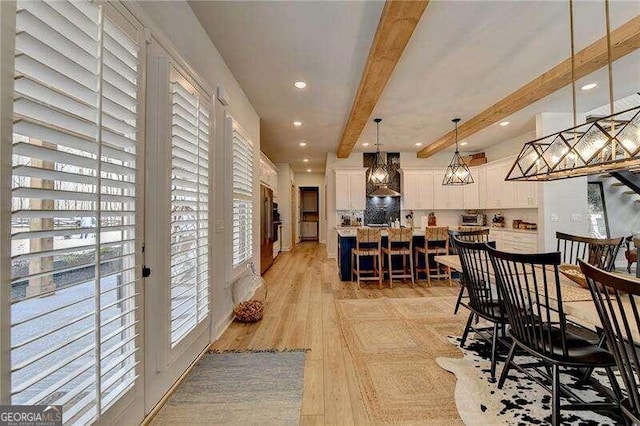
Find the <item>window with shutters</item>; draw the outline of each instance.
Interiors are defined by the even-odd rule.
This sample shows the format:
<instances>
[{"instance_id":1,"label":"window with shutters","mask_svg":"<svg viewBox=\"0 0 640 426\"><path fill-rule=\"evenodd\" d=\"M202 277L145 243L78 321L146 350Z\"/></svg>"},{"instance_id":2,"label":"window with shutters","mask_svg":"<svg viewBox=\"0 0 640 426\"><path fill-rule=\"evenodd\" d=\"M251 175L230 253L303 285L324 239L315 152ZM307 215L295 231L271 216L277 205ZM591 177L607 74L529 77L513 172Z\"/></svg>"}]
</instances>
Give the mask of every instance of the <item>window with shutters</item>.
<instances>
[{"instance_id":1,"label":"window with shutters","mask_svg":"<svg viewBox=\"0 0 640 426\"><path fill-rule=\"evenodd\" d=\"M139 257L136 253L139 148L138 139L138 90L141 72L136 30L121 28L103 6L84 0L74 1L36 2L17 0L13 150L11 246L11 404L63 405L64 422L86 424L95 420L136 383L140 354L137 337L139 272Z\"/></svg>"},{"instance_id":2,"label":"window with shutters","mask_svg":"<svg viewBox=\"0 0 640 426\"><path fill-rule=\"evenodd\" d=\"M253 190L253 172L254 154L253 143L240 132L234 124L232 147L233 151L232 158L233 210L233 225L232 229L233 243L233 269L252 259L253 253Z\"/></svg>"},{"instance_id":3,"label":"window with shutters","mask_svg":"<svg viewBox=\"0 0 640 426\"><path fill-rule=\"evenodd\" d=\"M210 109L206 102L174 68L171 79L172 118L171 149L171 269L170 285L171 289L171 343L173 347L201 321L207 317L209 311L208 296L208 228L209 166L209 141Z\"/></svg>"}]
</instances>

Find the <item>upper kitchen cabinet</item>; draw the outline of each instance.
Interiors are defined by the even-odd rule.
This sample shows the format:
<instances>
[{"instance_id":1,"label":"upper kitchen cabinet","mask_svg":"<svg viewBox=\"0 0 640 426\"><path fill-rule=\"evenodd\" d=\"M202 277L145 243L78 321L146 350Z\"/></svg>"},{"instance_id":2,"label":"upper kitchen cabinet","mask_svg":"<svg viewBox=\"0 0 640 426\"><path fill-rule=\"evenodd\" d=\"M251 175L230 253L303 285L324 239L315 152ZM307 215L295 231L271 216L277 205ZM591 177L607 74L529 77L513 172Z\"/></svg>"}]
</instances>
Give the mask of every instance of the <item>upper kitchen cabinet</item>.
<instances>
[{"instance_id":1,"label":"upper kitchen cabinet","mask_svg":"<svg viewBox=\"0 0 640 426\"><path fill-rule=\"evenodd\" d=\"M516 181L509 183L514 186L515 190L516 198L516 207L527 208L532 208L538 206L538 192L540 183L536 182L528 181Z\"/></svg>"},{"instance_id":2,"label":"upper kitchen cabinet","mask_svg":"<svg viewBox=\"0 0 640 426\"><path fill-rule=\"evenodd\" d=\"M479 186L480 182L479 175L479 168L475 167L470 169L471 174L474 180L474 183L465 185L463 187L463 205L464 209L470 210L471 209L475 210L480 208L479 193Z\"/></svg>"},{"instance_id":3,"label":"upper kitchen cabinet","mask_svg":"<svg viewBox=\"0 0 640 426\"><path fill-rule=\"evenodd\" d=\"M434 209L464 209L464 190L462 185L442 185L445 174L445 170L438 170L434 172Z\"/></svg>"},{"instance_id":4,"label":"upper kitchen cabinet","mask_svg":"<svg viewBox=\"0 0 640 426\"><path fill-rule=\"evenodd\" d=\"M402 210L429 210L434 208L434 172L429 170L402 170Z\"/></svg>"},{"instance_id":5,"label":"upper kitchen cabinet","mask_svg":"<svg viewBox=\"0 0 640 426\"><path fill-rule=\"evenodd\" d=\"M477 183L478 197L478 209L486 209L488 205L487 196L487 167L484 165L476 168L477 170L477 174L473 176Z\"/></svg>"},{"instance_id":6,"label":"upper kitchen cabinet","mask_svg":"<svg viewBox=\"0 0 640 426\"><path fill-rule=\"evenodd\" d=\"M335 171L335 178L336 210L364 210L366 206L366 169L344 169Z\"/></svg>"},{"instance_id":7,"label":"upper kitchen cabinet","mask_svg":"<svg viewBox=\"0 0 640 426\"><path fill-rule=\"evenodd\" d=\"M268 158L265 154L261 152L260 161L260 180L262 184L272 189L274 199L278 199L278 170L272 162Z\"/></svg>"},{"instance_id":8,"label":"upper kitchen cabinet","mask_svg":"<svg viewBox=\"0 0 640 426\"><path fill-rule=\"evenodd\" d=\"M486 187L487 197L487 203L486 208L509 208L516 207L514 183L509 182L505 182L505 178L510 169L511 161L497 161L486 165L486 177L487 183Z\"/></svg>"}]
</instances>

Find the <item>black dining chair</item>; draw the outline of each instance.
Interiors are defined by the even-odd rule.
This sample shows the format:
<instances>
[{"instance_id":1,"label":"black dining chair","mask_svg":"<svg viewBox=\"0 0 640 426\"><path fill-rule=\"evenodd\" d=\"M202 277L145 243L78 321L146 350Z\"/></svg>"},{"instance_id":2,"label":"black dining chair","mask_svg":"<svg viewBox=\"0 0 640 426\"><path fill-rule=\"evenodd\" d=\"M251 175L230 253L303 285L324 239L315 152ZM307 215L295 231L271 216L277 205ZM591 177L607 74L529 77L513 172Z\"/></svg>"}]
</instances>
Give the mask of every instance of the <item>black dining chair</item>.
<instances>
[{"instance_id":1,"label":"black dining chair","mask_svg":"<svg viewBox=\"0 0 640 426\"><path fill-rule=\"evenodd\" d=\"M583 261L579 261L581 269L585 276L595 304L606 337L607 347L613 354L627 395L620 403L623 414L627 420L627 424L640 424L640 359L639 351L640 337L639 333L640 323L638 300L640 293L640 280L612 274L591 265Z\"/></svg>"},{"instance_id":2,"label":"black dining chair","mask_svg":"<svg viewBox=\"0 0 640 426\"><path fill-rule=\"evenodd\" d=\"M460 346L463 347L470 331L476 331L477 335L488 341L491 345L491 380L495 380L496 363L499 340L499 335L505 338L506 332L507 318L495 282L493 270L486 247L495 247L495 242L484 243L480 242L465 242L454 237L458 253L460 257L463 271L465 277L469 300L468 307L471 311L462 336ZM485 319L494 325L479 329L472 327L474 317ZM484 335L488 332L488 338Z\"/></svg>"},{"instance_id":3,"label":"black dining chair","mask_svg":"<svg viewBox=\"0 0 640 426\"><path fill-rule=\"evenodd\" d=\"M578 265L578 260L582 259L592 265L609 272L615 268L615 261L619 251L624 242L624 237L619 238L601 239L573 235L560 232L556 232L557 246L557 251L561 252L562 263Z\"/></svg>"},{"instance_id":4,"label":"black dining chair","mask_svg":"<svg viewBox=\"0 0 640 426\"><path fill-rule=\"evenodd\" d=\"M483 229L473 230L457 230L449 229L448 233L449 237L449 246L453 254L457 254L454 238L462 241L473 242L488 242L490 231L488 227ZM454 314L457 314L460 306L462 305L466 307L466 303L463 303L463 299L466 283L465 285L464 274L460 275L459 282L461 286L454 309Z\"/></svg>"},{"instance_id":5,"label":"black dining chair","mask_svg":"<svg viewBox=\"0 0 640 426\"><path fill-rule=\"evenodd\" d=\"M561 420L561 409L601 411L602 410L617 410L617 400L613 403L585 403L575 392L560 383L561 368L578 374L578 369L593 368L604 368L614 387L615 396L621 395L611 368L615 366L615 359L610 352L594 343L592 338L583 337L594 333L570 323L567 319L563 306L558 266L561 262L560 252L535 254L505 253L489 247L487 249L492 263L498 288L507 314L510 335L513 341L498 383L498 388L502 388L511 368L515 368L549 391L547 381L551 383L552 403L552 425L559 425ZM538 360L536 364L518 364L514 362L517 349L521 349ZM561 407L560 401L561 394L573 402ZM529 368L535 368L536 376L530 372Z\"/></svg>"}]
</instances>

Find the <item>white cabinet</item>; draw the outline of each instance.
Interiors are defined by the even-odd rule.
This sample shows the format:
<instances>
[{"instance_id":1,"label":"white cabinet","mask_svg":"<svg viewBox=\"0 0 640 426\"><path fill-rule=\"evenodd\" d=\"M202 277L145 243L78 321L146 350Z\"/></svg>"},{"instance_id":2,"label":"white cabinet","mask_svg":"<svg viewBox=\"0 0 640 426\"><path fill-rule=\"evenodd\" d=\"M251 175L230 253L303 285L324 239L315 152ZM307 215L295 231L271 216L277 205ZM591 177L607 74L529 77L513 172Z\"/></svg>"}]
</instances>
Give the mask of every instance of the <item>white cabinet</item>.
<instances>
[{"instance_id":1,"label":"white cabinet","mask_svg":"<svg viewBox=\"0 0 640 426\"><path fill-rule=\"evenodd\" d=\"M478 199L479 209L484 209L488 208L487 193L487 166L481 166L477 168Z\"/></svg>"},{"instance_id":2,"label":"white cabinet","mask_svg":"<svg viewBox=\"0 0 640 426\"><path fill-rule=\"evenodd\" d=\"M403 210L430 210L434 208L434 172L427 170L402 170L402 206Z\"/></svg>"},{"instance_id":3,"label":"white cabinet","mask_svg":"<svg viewBox=\"0 0 640 426\"><path fill-rule=\"evenodd\" d=\"M464 190L462 185L441 185L444 178L445 172L444 170L439 170L434 172L434 209L464 209Z\"/></svg>"},{"instance_id":4,"label":"white cabinet","mask_svg":"<svg viewBox=\"0 0 640 426\"><path fill-rule=\"evenodd\" d=\"M516 231L508 229L501 229L491 228L490 233L490 240L496 242L496 248L501 251L517 253L538 253L538 237L537 233L529 232Z\"/></svg>"},{"instance_id":5,"label":"white cabinet","mask_svg":"<svg viewBox=\"0 0 640 426\"><path fill-rule=\"evenodd\" d=\"M274 199L278 199L278 170L268 158L261 152L260 167L260 182L271 189L272 189Z\"/></svg>"},{"instance_id":6,"label":"white cabinet","mask_svg":"<svg viewBox=\"0 0 640 426\"><path fill-rule=\"evenodd\" d=\"M479 196L479 177L477 168L471 168L470 171L472 176L474 180L474 183L463 186L463 206L465 210L474 209L480 209Z\"/></svg>"},{"instance_id":7,"label":"white cabinet","mask_svg":"<svg viewBox=\"0 0 640 426\"><path fill-rule=\"evenodd\" d=\"M514 185L516 197L516 207L528 208L537 207L538 205L538 191L539 183L535 182L527 181L517 181L509 184Z\"/></svg>"},{"instance_id":8,"label":"white cabinet","mask_svg":"<svg viewBox=\"0 0 640 426\"><path fill-rule=\"evenodd\" d=\"M510 168L510 162L505 161L493 162L486 167L486 177L487 183L486 187L487 199L487 203L486 208L509 208L516 207L514 182L505 182L505 178Z\"/></svg>"},{"instance_id":9,"label":"white cabinet","mask_svg":"<svg viewBox=\"0 0 640 426\"><path fill-rule=\"evenodd\" d=\"M335 210L364 210L366 205L366 184L365 169L357 169L355 170L335 170L335 176L336 180L335 185L336 205Z\"/></svg>"}]
</instances>

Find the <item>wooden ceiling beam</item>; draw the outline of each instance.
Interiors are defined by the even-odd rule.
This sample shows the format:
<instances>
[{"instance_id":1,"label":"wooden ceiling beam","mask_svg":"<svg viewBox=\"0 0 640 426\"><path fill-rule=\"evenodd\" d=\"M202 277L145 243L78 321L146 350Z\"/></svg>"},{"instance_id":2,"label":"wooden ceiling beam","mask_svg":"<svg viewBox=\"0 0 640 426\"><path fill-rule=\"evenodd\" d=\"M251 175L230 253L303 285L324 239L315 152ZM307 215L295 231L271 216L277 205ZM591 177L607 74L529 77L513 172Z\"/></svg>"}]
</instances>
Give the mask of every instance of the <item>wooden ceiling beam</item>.
<instances>
[{"instance_id":1,"label":"wooden ceiling beam","mask_svg":"<svg viewBox=\"0 0 640 426\"><path fill-rule=\"evenodd\" d=\"M337 153L338 158L345 158L349 156L368 120L390 77L430 0L411 1L395 0L386 0L361 79L346 126L345 126Z\"/></svg>"},{"instance_id":2,"label":"wooden ceiling beam","mask_svg":"<svg viewBox=\"0 0 640 426\"><path fill-rule=\"evenodd\" d=\"M478 132L526 107L571 83L571 58L568 58L469 120L461 124L458 128L458 134L459 140L466 138ZM612 60L615 61L640 48L640 14L611 32L612 54ZM577 80L590 74L607 65L607 41L605 36L575 54L575 76ZM417 152L417 158L427 158L447 148L455 143L455 133L451 131Z\"/></svg>"}]
</instances>

